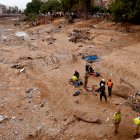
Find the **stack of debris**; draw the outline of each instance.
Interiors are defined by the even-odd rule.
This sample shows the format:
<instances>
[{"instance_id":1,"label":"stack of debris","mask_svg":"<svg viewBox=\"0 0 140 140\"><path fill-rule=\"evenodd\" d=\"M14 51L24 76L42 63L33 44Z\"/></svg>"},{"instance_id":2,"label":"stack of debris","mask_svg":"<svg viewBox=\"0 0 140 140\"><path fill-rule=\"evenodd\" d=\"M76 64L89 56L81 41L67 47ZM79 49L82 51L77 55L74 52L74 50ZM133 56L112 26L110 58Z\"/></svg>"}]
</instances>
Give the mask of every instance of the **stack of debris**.
<instances>
[{"instance_id":1,"label":"stack of debris","mask_svg":"<svg viewBox=\"0 0 140 140\"><path fill-rule=\"evenodd\" d=\"M125 103L125 105L130 106L134 111L139 112L140 112L140 91L136 91L136 92L130 95Z\"/></svg>"},{"instance_id":2,"label":"stack of debris","mask_svg":"<svg viewBox=\"0 0 140 140\"><path fill-rule=\"evenodd\" d=\"M46 41L47 43L48 41L48 45L53 44L55 43L56 39L52 37L50 37L42 39L42 42Z\"/></svg>"},{"instance_id":3,"label":"stack of debris","mask_svg":"<svg viewBox=\"0 0 140 140\"><path fill-rule=\"evenodd\" d=\"M43 24L49 24L51 19L50 18L50 17L39 15L36 19L35 21L29 23L29 27L36 26Z\"/></svg>"},{"instance_id":4,"label":"stack of debris","mask_svg":"<svg viewBox=\"0 0 140 140\"><path fill-rule=\"evenodd\" d=\"M79 42L83 42L85 40L91 40L90 36L90 32L86 30L82 30L74 29L72 33L68 36L72 37L68 40L71 42L78 43Z\"/></svg>"}]
</instances>

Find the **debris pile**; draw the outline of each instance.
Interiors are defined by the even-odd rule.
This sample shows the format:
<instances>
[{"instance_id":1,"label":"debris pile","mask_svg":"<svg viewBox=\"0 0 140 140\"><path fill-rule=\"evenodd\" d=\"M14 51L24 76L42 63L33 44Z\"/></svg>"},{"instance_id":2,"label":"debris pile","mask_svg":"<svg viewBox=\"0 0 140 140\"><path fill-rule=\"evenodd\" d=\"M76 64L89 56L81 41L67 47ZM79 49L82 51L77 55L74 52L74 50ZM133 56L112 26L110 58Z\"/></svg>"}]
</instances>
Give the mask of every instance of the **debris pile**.
<instances>
[{"instance_id":1,"label":"debris pile","mask_svg":"<svg viewBox=\"0 0 140 140\"><path fill-rule=\"evenodd\" d=\"M90 32L86 30L82 30L74 29L72 33L68 36L72 37L68 40L71 42L78 43L79 42L83 42L85 40L91 40L90 36Z\"/></svg>"},{"instance_id":2,"label":"debris pile","mask_svg":"<svg viewBox=\"0 0 140 140\"><path fill-rule=\"evenodd\" d=\"M52 37L50 37L42 39L42 42L46 41L47 43L48 41L48 45L53 44L55 44L53 43L57 40L56 39Z\"/></svg>"},{"instance_id":3,"label":"debris pile","mask_svg":"<svg viewBox=\"0 0 140 140\"><path fill-rule=\"evenodd\" d=\"M51 17L39 15L36 19L35 21L29 23L29 27L37 26L43 24L49 24L51 19L49 18Z\"/></svg>"},{"instance_id":4,"label":"debris pile","mask_svg":"<svg viewBox=\"0 0 140 140\"><path fill-rule=\"evenodd\" d=\"M1 123L6 120L8 120L8 116L0 115L0 123Z\"/></svg>"},{"instance_id":5,"label":"debris pile","mask_svg":"<svg viewBox=\"0 0 140 140\"><path fill-rule=\"evenodd\" d=\"M33 96L33 94L35 94L39 92L40 92L40 90L34 87L32 88L30 88L26 89L27 96L28 98L32 98Z\"/></svg>"},{"instance_id":6,"label":"debris pile","mask_svg":"<svg viewBox=\"0 0 140 140\"><path fill-rule=\"evenodd\" d=\"M19 69L23 69L25 67L19 64L14 64L16 65L11 66L11 68Z\"/></svg>"},{"instance_id":7,"label":"debris pile","mask_svg":"<svg viewBox=\"0 0 140 140\"><path fill-rule=\"evenodd\" d=\"M125 105L130 106L134 111L139 112L140 112L140 91L138 91L130 95L125 103Z\"/></svg>"}]
</instances>

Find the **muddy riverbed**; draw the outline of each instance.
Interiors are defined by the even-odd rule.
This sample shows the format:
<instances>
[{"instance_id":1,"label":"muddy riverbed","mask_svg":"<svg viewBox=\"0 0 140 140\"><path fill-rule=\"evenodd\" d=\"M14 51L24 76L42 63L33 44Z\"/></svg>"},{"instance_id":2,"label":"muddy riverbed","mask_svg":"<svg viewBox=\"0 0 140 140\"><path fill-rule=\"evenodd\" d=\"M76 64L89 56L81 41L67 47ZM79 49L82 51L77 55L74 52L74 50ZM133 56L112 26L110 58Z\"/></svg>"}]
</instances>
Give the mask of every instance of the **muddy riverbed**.
<instances>
[{"instance_id":1,"label":"muddy riverbed","mask_svg":"<svg viewBox=\"0 0 140 140\"><path fill-rule=\"evenodd\" d=\"M64 19L55 20L51 25L45 25L29 28L23 23L18 27L13 26L13 22L11 20L9 25L9 19L0 20L0 83L0 114L3 120L0 124L0 140L84 140L133 140L133 119L137 113L130 108L124 105L125 99L117 96L116 93L123 94L128 94L136 90L140 90L140 74L139 70L140 64L140 48L139 27L135 26L131 27L136 31L133 33L128 33L124 32L124 28L111 22L104 21L99 23L91 20L78 22L70 25L66 23ZM80 95L76 97L72 96L74 92L79 90L72 85L69 85L69 80L77 69L80 73L80 79L84 81L85 67L86 62L82 57L89 55L96 55L101 59L91 64L96 71L101 73L101 77L95 77L91 76L88 83L88 87L95 85L99 86L99 81L103 78L107 80L110 76L112 78L114 85L112 98L108 98L108 104L103 100L101 103L99 100L99 95L96 96L89 92L86 92L83 87L79 87L83 90ZM113 135L113 125L112 118L113 114L119 106L122 110L123 116L118 135ZM85 30L88 34L88 39L83 39L75 43L70 41L70 35L74 29ZM75 118L75 114L90 119L101 119L101 124L94 124L81 121ZM89 27L90 24L95 25L94 28Z\"/></svg>"}]
</instances>

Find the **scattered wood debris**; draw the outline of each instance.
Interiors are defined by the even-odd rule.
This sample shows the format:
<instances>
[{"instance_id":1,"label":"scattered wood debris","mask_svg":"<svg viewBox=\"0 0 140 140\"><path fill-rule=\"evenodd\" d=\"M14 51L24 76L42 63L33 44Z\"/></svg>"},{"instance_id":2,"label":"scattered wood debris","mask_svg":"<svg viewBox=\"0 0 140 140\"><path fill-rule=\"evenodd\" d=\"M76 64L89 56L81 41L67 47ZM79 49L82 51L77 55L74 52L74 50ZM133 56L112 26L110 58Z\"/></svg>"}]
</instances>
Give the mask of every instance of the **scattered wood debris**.
<instances>
[{"instance_id":1,"label":"scattered wood debris","mask_svg":"<svg viewBox=\"0 0 140 140\"><path fill-rule=\"evenodd\" d=\"M68 40L71 42L78 43L79 42L83 42L85 40L91 40L90 36L90 32L86 30L82 30L74 29L72 33L68 36L72 37Z\"/></svg>"}]
</instances>

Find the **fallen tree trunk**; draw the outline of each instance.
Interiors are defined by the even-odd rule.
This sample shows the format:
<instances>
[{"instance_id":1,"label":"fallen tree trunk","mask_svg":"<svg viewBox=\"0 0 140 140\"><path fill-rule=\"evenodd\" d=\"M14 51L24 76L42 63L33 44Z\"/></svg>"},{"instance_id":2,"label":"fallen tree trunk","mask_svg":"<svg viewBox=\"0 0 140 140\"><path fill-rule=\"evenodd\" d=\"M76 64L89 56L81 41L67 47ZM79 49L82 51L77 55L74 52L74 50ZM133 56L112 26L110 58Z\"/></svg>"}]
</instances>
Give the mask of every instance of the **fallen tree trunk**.
<instances>
[{"instance_id":1,"label":"fallen tree trunk","mask_svg":"<svg viewBox=\"0 0 140 140\"><path fill-rule=\"evenodd\" d=\"M74 114L74 117L79 120L85 122L90 123L94 123L101 124L101 120L99 119L93 118L89 118L91 119L81 117L80 115Z\"/></svg>"}]
</instances>

